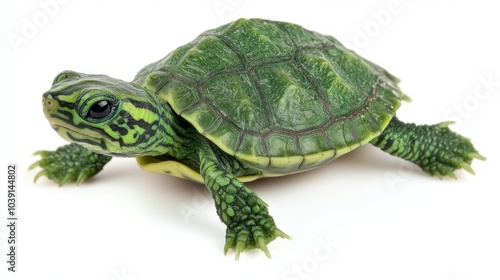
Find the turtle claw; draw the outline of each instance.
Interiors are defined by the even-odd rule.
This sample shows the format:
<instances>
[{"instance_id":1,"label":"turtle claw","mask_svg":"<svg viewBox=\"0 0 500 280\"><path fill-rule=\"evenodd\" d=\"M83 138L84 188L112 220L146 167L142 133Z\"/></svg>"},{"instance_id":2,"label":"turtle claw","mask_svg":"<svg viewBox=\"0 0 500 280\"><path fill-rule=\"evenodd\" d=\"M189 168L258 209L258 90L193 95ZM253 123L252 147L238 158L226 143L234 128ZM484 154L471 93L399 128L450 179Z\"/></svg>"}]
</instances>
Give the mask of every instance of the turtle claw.
<instances>
[{"instance_id":1,"label":"turtle claw","mask_svg":"<svg viewBox=\"0 0 500 280\"><path fill-rule=\"evenodd\" d=\"M456 180L457 179L458 179L455 173L451 172L447 174L448 177L452 177L451 178ZM442 176L441 178L443 178Z\"/></svg>"},{"instance_id":2,"label":"turtle claw","mask_svg":"<svg viewBox=\"0 0 500 280\"><path fill-rule=\"evenodd\" d=\"M237 241L237 244L235 248L235 260L239 260L240 253L244 250L245 243L243 241L239 241L238 243Z\"/></svg>"},{"instance_id":3,"label":"turtle claw","mask_svg":"<svg viewBox=\"0 0 500 280\"><path fill-rule=\"evenodd\" d=\"M260 237L257 241L258 246L265 254L268 258L271 258L271 255L269 251L266 243L264 238ZM279 229L277 228L275 228L273 232L273 235L274 233L275 237L279 237L283 239L286 239L291 240L292 238L288 235Z\"/></svg>"},{"instance_id":4,"label":"turtle claw","mask_svg":"<svg viewBox=\"0 0 500 280\"><path fill-rule=\"evenodd\" d=\"M230 248L235 250L235 260L239 260L240 255L244 250L253 249L258 249L262 250L267 257L271 259L271 254L267 246L271 241L278 237L289 239L292 238L286 234L282 231L275 227L273 222L273 230L267 232L267 234L264 233L263 229L257 229L261 227L253 227L251 235L246 229L241 229L239 233L236 233L228 228L228 232L226 235L226 243L224 247L224 255L228 255L227 254Z\"/></svg>"},{"instance_id":5,"label":"turtle claw","mask_svg":"<svg viewBox=\"0 0 500 280\"><path fill-rule=\"evenodd\" d=\"M75 176L74 172L68 172L59 183L59 186L65 185L67 183L73 180Z\"/></svg>"},{"instance_id":6,"label":"turtle claw","mask_svg":"<svg viewBox=\"0 0 500 280\"><path fill-rule=\"evenodd\" d=\"M476 152L471 152L473 153L468 153L468 157L470 158L474 158L479 160L483 160L483 161L487 159L487 158Z\"/></svg>"},{"instance_id":7,"label":"turtle claw","mask_svg":"<svg viewBox=\"0 0 500 280\"><path fill-rule=\"evenodd\" d=\"M34 179L34 183L36 183L39 178L45 176L49 175L47 174L49 173L45 170L41 170L43 171L38 172L35 177ZM34 168L35 167L31 168L31 165L29 169L30 169L30 170Z\"/></svg>"},{"instance_id":8,"label":"turtle claw","mask_svg":"<svg viewBox=\"0 0 500 280\"><path fill-rule=\"evenodd\" d=\"M31 164L28 168L28 170L32 170L40 165L41 161L39 161L41 160L37 161ZM37 155L37 153L34 153L34 155Z\"/></svg>"},{"instance_id":9,"label":"turtle claw","mask_svg":"<svg viewBox=\"0 0 500 280\"><path fill-rule=\"evenodd\" d=\"M265 254L268 258L271 258L271 255L264 238L260 237L262 238L258 238L257 243L257 248L261 249ZM241 241L238 241L236 245L234 249L235 249L235 260L238 261L241 253L242 252L245 250L245 242ZM225 249L225 254L226 256L229 249L229 247L228 247L226 248Z\"/></svg>"},{"instance_id":10,"label":"turtle claw","mask_svg":"<svg viewBox=\"0 0 500 280\"><path fill-rule=\"evenodd\" d=\"M268 258L271 258L271 255L269 251L266 243L264 239L264 238L261 237L257 239L257 247L261 249L265 254Z\"/></svg>"},{"instance_id":11,"label":"turtle claw","mask_svg":"<svg viewBox=\"0 0 500 280\"><path fill-rule=\"evenodd\" d=\"M431 165L427 166L423 166L423 170L435 176L442 177L447 177L456 178L455 171L459 169L463 169L474 176L476 172L472 169L471 164L473 159L485 160L485 157L476 152L472 152L466 153L459 149L455 150L451 148L447 153L443 153L443 156L439 155L436 157L436 161ZM464 140L463 143L467 143L469 149L473 149L472 145Z\"/></svg>"},{"instance_id":12,"label":"turtle claw","mask_svg":"<svg viewBox=\"0 0 500 280\"><path fill-rule=\"evenodd\" d=\"M277 228L275 228L274 233L276 236L282 238L282 239L286 239L291 240L292 238L292 237L288 235L279 229Z\"/></svg>"},{"instance_id":13,"label":"turtle claw","mask_svg":"<svg viewBox=\"0 0 500 280\"><path fill-rule=\"evenodd\" d=\"M447 128L449 126L454 124L456 122L452 121L443 121L445 122L438 123L437 126L441 128Z\"/></svg>"},{"instance_id":14,"label":"turtle claw","mask_svg":"<svg viewBox=\"0 0 500 280\"><path fill-rule=\"evenodd\" d=\"M471 168L470 164L468 164L464 162L462 162L458 163L459 166L468 172L473 175L475 175L475 173L473 169Z\"/></svg>"},{"instance_id":15,"label":"turtle claw","mask_svg":"<svg viewBox=\"0 0 500 280\"><path fill-rule=\"evenodd\" d=\"M78 186L89 177L89 174L87 173L80 173L77 178L76 181L77 186Z\"/></svg>"}]
</instances>

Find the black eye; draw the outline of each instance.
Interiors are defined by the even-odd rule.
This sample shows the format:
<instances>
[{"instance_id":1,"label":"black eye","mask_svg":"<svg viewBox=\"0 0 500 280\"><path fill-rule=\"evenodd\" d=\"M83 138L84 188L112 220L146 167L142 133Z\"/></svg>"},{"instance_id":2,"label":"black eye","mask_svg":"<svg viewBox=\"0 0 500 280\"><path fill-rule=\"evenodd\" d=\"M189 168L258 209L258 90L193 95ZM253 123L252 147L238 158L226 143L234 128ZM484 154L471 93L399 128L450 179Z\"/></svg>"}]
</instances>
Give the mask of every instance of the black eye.
<instances>
[{"instance_id":1,"label":"black eye","mask_svg":"<svg viewBox=\"0 0 500 280\"><path fill-rule=\"evenodd\" d=\"M110 102L106 100L101 100L103 101L98 102L91 107L88 113L88 115L92 118L96 119L100 119L106 117L112 110L112 106Z\"/></svg>"}]
</instances>

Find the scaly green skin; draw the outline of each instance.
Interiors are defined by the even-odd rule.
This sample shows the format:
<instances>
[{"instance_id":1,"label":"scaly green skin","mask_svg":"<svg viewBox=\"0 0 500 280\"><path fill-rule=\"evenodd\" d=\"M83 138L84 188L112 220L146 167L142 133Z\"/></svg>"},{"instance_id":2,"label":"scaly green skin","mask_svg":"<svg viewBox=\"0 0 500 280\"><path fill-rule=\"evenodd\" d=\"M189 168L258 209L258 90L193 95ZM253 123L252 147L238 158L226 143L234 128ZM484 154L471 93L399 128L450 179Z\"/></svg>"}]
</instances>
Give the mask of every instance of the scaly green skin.
<instances>
[{"instance_id":1,"label":"scaly green skin","mask_svg":"<svg viewBox=\"0 0 500 280\"><path fill-rule=\"evenodd\" d=\"M408 160L421 167L423 171L431 175L455 177L454 170L462 168L473 174L475 174L470 166L473 158L485 160L485 158L479 154L468 139L451 131L448 127L449 123L444 123L433 125L419 125L403 123L394 117L381 135L373 139L370 143L395 156Z\"/></svg>"},{"instance_id":2,"label":"scaly green skin","mask_svg":"<svg viewBox=\"0 0 500 280\"><path fill-rule=\"evenodd\" d=\"M69 182L74 181L78 184L100 172L104 166L106 164L110 161L112 157L95 153L76 144L72 143L61 147L54 151L40 151L35 154L40 155L42 159L32 164L29 169L33 169L36 167L40 167L44 169L35 176L35 182L42 176L46 176L51 180L57 183L61 186Z\"/></svg>"},{"instance_id":3,"label":"scaly green skin","mask_svg":"<svg viewBox=\"0 0 500 280\"><path fill-rule=\"evenodd\" d=\"M235 249L235 258L238 259L241 252L248 249L258 248L264 251L267 256L271 257L266 245L277 237L286 238L291 238L277 228L273 219L268 212L268 205L263 201L252 191L235 177L255 172L250 169L246 170L239 162L225 155L216 148L200 149L200 171L211 194L214 199L218 215L223 223L227 225L226 236L226 242L224 248L224 252L226 255L229 249Z\"/></svg>"},{"instance_id":4,"label":"scaly green skin","mask_svg":"<svg viewBox=\"0 0 500 280\"><path fill-rule=\"evenodd\" d=\"M175 50L165 58L142 69L131 83L101 75L91 75L69 71L62 72L55 78L51 89L43 95L44 113L54 130L62 137L72 143L53 152L38 152L42 159L31 166L44 169L34 177L46 176L60 185L73 181L81 182L98 173L112 157L150 157L155 162L179 162L174 167L192 169L182 174L199 173L213 198L219 218L227 226L224 253L234 248L237 260L243 250L258 248L270 256L267 244L277 237L290 238L276 227L266 204L238 179L289 174L322 165L359 146L369 142L392 154L414 162L432 175L453 176L453 171L462 167L469 171L472 158L483 159L466 139L450 131L445 125L421 126L403 123L393 117L405 97L396 85L398 80L383 69L348 50L332 37L309 31L297 25L261 20L241 20L204 33L192 42Z\"/></svg>"}]
</instances>

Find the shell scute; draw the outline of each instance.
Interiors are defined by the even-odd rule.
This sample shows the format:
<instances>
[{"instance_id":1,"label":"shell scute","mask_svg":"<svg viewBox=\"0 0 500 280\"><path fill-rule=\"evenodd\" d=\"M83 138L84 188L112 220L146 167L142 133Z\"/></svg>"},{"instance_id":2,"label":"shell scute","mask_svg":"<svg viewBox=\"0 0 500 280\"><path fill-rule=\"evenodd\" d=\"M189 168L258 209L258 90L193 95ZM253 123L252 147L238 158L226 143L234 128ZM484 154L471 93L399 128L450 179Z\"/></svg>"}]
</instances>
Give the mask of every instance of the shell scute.
<instances>
[{"instance_id":1,"label":"shell scute","mask_svg":"<svg viewBox=\"0 0 500 280\"><path fill-rule=\"evenodd\" d=\"M298 147L297 142L297 138L291 135L274 134L269 136L266 140L268 153L272 157L289 157L297 155L297 151Z\"/></svg>"},{"instance_id":2,"label":"shell scute","mask_svg":"<svg viewBox=\"0 0 500 280\"><path fill-rule=\"evenodd\" d=\"M265 154L265 147L262 145L257 145L254 143L261 143L262 141L262 136L247 133L243 135L241 141L237 150L238 150L238 154L245 155L252 154ZM259 161L256 157L252 162L253 164L258 165L259 165Z\"/></svg>"},{"instance_id":3,"label":"shell scute","mask_svg":"<svg viewBox=\"0 0 500 280\"><path fill-rule=\"evenodd\" d=\"M329 116L325 110L322 100L313 94L314 88L300 72L292 62L280 63L256 69L256 74L264 99L272 113L272 120L277 128L288 129L296 131L307 129L315 126L319 126L328 120ZM294 112L293 117L289 113Z\"/></svg>"},{"instance_id":4,"label":"shell scute","mask_svg":"<svg viewBox=\"0 0 500 280\"><path fill-rule=\"evenodd\" d=\"M215 31L221 31L221 34L236 48L235 52L241 55L244 61L250 65L270 58L283 57L287 57L291 56L294 50L292 43L279 27L272 22L260 20L252 20L240 19L224 28L221 28Z\"/></svg>"},{"instance_id":5,"label":"shell scute","mask_svg":"<svg viewBox=\"0 0 500 280\"><path fill-rule=\"evenodd\" d=\"M237 150L238 144L240 141L240 135L241 131L235 126L228 122L222 122L217 128L216 130L213 130L209 133L212 135L221 141L221 142L225 143L226 146L232 150Z\"/></svg>"},{"instance_id":6,"label":"shell scute","mask_svg":"<svg viewBox=\"0 0 500 280\"><path fill-rule=\"evenodd\" d=\"M324 151L332 149L331 145L326 137L324 132L322 131L319 131L306 135L301 136L298 140L303 153L306 154L313 154L318 151Z\"/></svg>"},{"instance_id":7,"label":"shell scute","mask_svg":"<svg viewBox=\"0 0 500 280\"><path fill-rule=\"evenodd\" d=\"M218 111L227 118L231 118L234 123L242 130L251 131L261 131L265 126L270 126L267 122L265 111L263 107L254 105L260 103L260 99L259 94L253 85L250 77L245 73L229 73L215 77L202 86L202 91L206 99L213 105L214 109Z\"/></svg>"},{"instance_id":8,"label":"shell scute","mask_svg":"<svg viewBox=\"0 0 500 280\"><path fill-rule=\"evenodd\" d=\"M183 77L193 80L200 80L218 71L223 71L224 69L241 67L241 62L236 54L225 44L218 38L214 36L201 36L193 42L175 51L160 64L166 66L167 69L176 69L175 73Z\"/></svg>"},{"instance_id":9,"label":"shell scute","mask_svg":"<svg viewBox=\"0 0 500 280\"><path fill-rule=\"evenodd\" d=\"M166 90L163 97L172 105L174 105L176 110L178 110L178 113L182 115L186 111L191 107L195 106L200 98L199 92L194 88L188 84L182 82L177 80L172 80L168 82L168 90Z\"/></svg>"},{"instance_id":10,"label":"shell scute","mask_svg":"<svg viewBox=\"0 0 500 280\"><path fill-rule=\"evenodd\" d=\"M195 127L200 133L205 134L211 131L219 130L220 123L220 116L210 106L205 103L199 102L188 110L181 114L184 118L192 120L192 123Z\"/></svg>"},{"instance_id":11,"label":"shell scute","mask_svg":"<svg viewBox=\"0 0 500 280\"><path fill-rule=\"evenodd\" d=\"M338 42L336 40L332 41L326 36L320 34L316 32L307 30L298 25L289 23L281 23L280 26L285 33L296 46L300 46L301 48L314 47L319 47L324 46L331 45Z\"/></svg>"}]
</instances>

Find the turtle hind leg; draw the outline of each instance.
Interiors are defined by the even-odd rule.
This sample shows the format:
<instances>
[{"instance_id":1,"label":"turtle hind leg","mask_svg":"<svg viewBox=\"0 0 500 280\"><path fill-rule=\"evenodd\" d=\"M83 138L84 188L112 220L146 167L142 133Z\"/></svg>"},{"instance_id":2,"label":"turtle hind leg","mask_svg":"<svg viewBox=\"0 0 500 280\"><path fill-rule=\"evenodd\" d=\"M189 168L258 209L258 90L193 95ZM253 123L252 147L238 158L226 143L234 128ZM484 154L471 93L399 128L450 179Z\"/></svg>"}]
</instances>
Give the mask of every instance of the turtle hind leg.
<instances>
[{"instance_id":1,"label":"turtle hind leg","mask_svg":"<svg viewBox=\"0 0 500 280\"><path fill-rule=\"evenodd\" d=\"M470 166L473 159L485 160L472 145L471 140L451 131L447 126L452 123L448 122L432 125L416 125L412 123L404 123L394 117L383 132L377 137L373 139L370 143L393 155L410 161L421 167L426 173L440 177L445 176L455 177L454 171L462 168L473 174L475 173Z\"/></svg>"},{"instance_id":2,"label":"turtle hind leg","mask_svg":"<svg viewBox=\"0 0 500 280\"><path fill-rule=\"evenodd\" d=\"M34 154L41 156L41 160L34 163L28 169L33 169L38 166L44 169L35 176L35 181L44 175L61 186L71 181L76 181L77 185L101 171L105 164L111 160L110 156L103 155L95 153L79 145L73 143L60 147L55 151L40 151Z\"/></svg>"}]
</instances>

